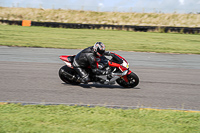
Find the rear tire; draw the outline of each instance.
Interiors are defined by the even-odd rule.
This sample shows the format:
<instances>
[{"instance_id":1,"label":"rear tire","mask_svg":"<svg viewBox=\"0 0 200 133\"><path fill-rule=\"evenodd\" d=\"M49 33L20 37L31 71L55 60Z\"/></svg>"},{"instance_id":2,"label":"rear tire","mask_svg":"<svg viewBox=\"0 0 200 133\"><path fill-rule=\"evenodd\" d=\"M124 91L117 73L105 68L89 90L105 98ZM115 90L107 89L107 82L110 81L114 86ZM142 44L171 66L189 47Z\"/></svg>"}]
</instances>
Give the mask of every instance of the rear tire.
<instances>
[{"instance_id":1,"label":"rear tire","mask_svg":"<svg viewBox=\"0 0 200 133\"><path fill-rule=\"evenodd\" d=\"M132 88L136 87L139 83L139 79L137 75L135 73L131 72L131 74L127 75L128 81L128 83L123 80L125 79L120 78L116 80L119 85L126 88Z\"/></svg>"},{"instance_id":2,"label":"rear tire","mask_svg":"<svg viewBox=\"0 0 200 133\"><path fill-rule=\"evenodd\" d=\"M59 76L62 81L68 84L77 85L81 83L79 82L78 82L71 80L63 74L63 70L64 71L72 75L76 74L75 73L74 70L69 67L65 65L66 66L61 67L59 70Z\"/></svg>"}]
</instances>

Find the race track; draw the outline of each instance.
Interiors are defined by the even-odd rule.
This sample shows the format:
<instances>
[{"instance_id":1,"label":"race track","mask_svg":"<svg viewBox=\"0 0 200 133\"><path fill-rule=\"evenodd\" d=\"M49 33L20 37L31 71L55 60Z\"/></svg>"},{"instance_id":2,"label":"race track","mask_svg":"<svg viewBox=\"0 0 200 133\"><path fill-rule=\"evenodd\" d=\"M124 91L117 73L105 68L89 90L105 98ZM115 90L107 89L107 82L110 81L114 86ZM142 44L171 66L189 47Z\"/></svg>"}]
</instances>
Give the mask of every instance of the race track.
<instances>
[{"instance_id":1,"label":"race track","mask_svg":"<svg viewBox=\"0 0 200 133\"><path fill-rule=\"evenodd\" d=\"M116 52L126 58L130 65L130 69L134 71L140 78L140 84L135 88L128 89L123 88L116 84L111 86L93 84L73 86L63 83L58 76L58 69L65 64L57 57L64 54L66 55L77 54L79 50L56 49L40 48L25 48L0 46L0 102L5 101L9 101L29 103L49 103L74 104L115 106L124 107L140 107L163 108L183 109L196 110L200 110L200 60L200 55L170 54L144 53L136 52Z\"/></svg>"}]
</instances>

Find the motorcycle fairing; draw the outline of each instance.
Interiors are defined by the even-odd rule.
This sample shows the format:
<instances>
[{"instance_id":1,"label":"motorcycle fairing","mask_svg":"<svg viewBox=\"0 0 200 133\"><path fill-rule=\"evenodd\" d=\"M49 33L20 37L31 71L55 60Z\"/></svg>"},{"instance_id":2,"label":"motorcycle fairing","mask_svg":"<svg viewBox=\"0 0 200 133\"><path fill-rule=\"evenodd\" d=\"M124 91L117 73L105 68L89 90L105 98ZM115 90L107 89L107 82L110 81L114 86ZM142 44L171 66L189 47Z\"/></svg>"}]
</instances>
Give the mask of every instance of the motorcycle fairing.
<instances>
[{"instance_id":1,"label":"motorcycle fairing","mask_svg":"<svg viewBox=\"0 0 200 133\"><path fill-rule=\"evenodd\" d=\"M63 60L68 67L73 68L72 63L75 56L76 55L70 56L72 55L62 55L58 57L62 60Z\"/></svg>"}]
</instances>

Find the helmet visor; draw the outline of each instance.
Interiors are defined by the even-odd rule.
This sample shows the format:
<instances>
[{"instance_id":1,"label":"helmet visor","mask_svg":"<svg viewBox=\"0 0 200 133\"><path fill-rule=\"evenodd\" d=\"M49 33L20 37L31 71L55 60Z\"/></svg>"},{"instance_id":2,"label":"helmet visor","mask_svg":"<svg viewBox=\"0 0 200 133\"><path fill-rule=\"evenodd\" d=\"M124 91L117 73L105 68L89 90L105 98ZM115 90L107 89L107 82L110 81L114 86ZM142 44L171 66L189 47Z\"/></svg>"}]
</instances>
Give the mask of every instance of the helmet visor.
<instances>
[{"instance_id":1,"label":"helmet visor","mask_svg":"<svg viewBox=\"0 0 200 133\"><path fill-rule=\"evenodd\" d=\"M99 47L97 50L97 52L102 55L105 53L105 49L101 49L101 51Z\"/></svg>"}]
</instances>

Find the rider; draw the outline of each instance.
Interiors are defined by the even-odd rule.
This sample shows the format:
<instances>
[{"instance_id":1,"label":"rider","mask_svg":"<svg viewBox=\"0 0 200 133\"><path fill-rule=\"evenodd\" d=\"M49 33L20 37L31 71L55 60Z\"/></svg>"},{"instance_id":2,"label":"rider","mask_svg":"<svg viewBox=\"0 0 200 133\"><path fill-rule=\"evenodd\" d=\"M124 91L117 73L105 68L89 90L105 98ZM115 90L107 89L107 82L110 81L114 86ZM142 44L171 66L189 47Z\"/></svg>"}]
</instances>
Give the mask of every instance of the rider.
<instances>
[{"instance_id":1,"label":"rider","mask_svg":"<svg viewBox=\"0 0 200 133\"><path fill-rule=\"evenodd\" d=\"M80 52L75 56L73 64L72 64L75 70L80 76L80 78L78 80L79 82L86 83L90 80L89 75L85 70L84 68L88 68L86 67L91 66L92 72L97 75L106 75L110 73L110 71L108 70L101 70L97 68L96 63L96 57L100 57L104 55L112 56L110 55L113 55L109 52L105 52L105 45L101 42L96 42L94 45L94 46L89 47L85 49Z\"/></svg>"}]
</instances>

